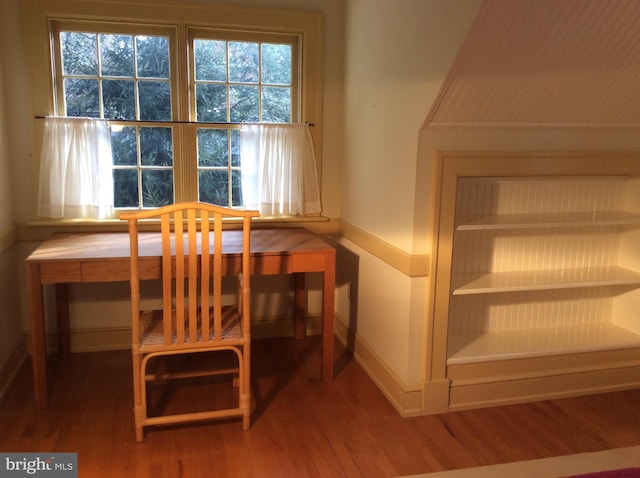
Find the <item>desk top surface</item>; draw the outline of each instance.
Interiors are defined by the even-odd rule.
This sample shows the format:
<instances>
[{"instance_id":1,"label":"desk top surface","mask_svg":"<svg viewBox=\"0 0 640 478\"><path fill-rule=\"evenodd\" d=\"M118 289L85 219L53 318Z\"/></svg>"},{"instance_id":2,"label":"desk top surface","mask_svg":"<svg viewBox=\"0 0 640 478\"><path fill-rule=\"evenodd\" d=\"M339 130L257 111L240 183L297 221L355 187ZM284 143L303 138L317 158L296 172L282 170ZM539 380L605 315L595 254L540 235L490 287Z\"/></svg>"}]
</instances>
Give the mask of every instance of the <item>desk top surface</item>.
<instances>
[{"instance_id":1,"label":"desk top surface","mask_svg":"<svg viewBox=\"0 0 640 478\"><path fill-rule=\"evenodd\" d=\"M129 257L129 234L124 232L120 233L100 232L102 233L56 233L45 241L25 260L29 262L42 262L49 261L119 259ZM251 229L251 255L280 255L335 252L335 248L319 236L303 228L275 228L271 229ZM139 232L140 256L161 256L160 232ZM224 230L223 235L223 253L228 254L239 254L241 250L242 231L238 230Z\"/></svg>"}]
</instances>

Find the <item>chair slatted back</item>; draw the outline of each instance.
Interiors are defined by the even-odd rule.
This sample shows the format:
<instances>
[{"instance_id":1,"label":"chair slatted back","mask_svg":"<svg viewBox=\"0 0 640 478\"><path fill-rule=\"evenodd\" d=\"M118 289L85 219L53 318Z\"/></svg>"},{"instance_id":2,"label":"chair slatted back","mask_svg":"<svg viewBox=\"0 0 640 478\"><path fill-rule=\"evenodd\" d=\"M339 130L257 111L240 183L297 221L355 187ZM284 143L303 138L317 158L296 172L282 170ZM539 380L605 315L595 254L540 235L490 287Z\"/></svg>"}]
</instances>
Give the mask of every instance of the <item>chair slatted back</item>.
<instances>
[{"instance_id":1,"label":"chair slatted back","mask_svg":"<svg viewBox=\"0 0 640 478\"><path fill-rule=\"evenodd\" d=\"M155 209L123 214L120 218L128 220L130 237L132 314L135 318L140 312L139 249L138 232L140 219L159 218L162 243L162 275L163 345L180 347L189 344L208 344L222 340L222 278L223 272L222 223L224 217L242 218L242 272L245 292L238 307L249 309L250 256L250 230L252 217L258 216L258 211L236 210L199 202L189 202L166 206ZM140 322L133 319L132 340L134 345L140 342ZM242 322L242 331L245 336L249 336L249 320ZM213 317L211 324L208 317Z\"/></svg>"}]
</instances>

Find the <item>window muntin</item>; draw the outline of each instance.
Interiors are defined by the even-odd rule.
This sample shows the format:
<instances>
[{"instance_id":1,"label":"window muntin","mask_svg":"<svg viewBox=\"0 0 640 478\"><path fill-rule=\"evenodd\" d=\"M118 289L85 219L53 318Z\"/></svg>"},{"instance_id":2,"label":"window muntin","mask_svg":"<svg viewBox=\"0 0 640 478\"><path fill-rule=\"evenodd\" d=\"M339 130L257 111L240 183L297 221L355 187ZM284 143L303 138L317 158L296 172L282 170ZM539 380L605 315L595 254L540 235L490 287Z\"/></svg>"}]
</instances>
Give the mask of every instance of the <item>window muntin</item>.
<instances>
[{"instance_id":1,"label":"window muntin","mask_svg":"<svg viewBox=\"0 0 640 478\"><path fill-rule=\"evenodd\" d=\"M87 23L54 22L54 41L58 114L110 119L112 126L114 204L116 208L137 208L154 207L180 200L199 200L232 207L242 207L239 122L285 123L299 121L299 36L199 29L189 29L185 43L170 28L165 32L153 27L100 24L99 28L87 27ZM182 50L192 52L190 57L180 54ZM202 123L190 128L187 123ZM178 105L189 105L185 111Z\"/></svg>"}]
</instances>

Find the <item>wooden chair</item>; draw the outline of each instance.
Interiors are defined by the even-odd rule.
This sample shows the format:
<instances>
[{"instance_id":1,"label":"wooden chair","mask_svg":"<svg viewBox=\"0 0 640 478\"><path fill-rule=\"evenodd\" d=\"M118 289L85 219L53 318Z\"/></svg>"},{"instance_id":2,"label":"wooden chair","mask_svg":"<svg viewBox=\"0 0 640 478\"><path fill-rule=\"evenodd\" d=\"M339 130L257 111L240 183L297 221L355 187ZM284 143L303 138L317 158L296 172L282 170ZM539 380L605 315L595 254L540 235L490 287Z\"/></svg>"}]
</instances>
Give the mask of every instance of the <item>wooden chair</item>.
<instances>
[{"instance_id":1,"label":"wooden chair","mask_svg":"<svg viewBox=\"0 0 640 478\"><path fill-rule=\"evenodd\" d=\"M188 202L165 206L156 209L122 214L121 219L128 221L130 238L133 378L136 440L143 441L144 427L216 419L226 417L243 417L243 429L250 429L250 270L249 262L251 218L259 215L257 211L236 210L198 202ZM232 374L238 388L237 405L230 408L153 416L149 416L147 383L157 379L190 378L206 374ZM143 266L139 230L139 219L160 219L162 250L162 310L143 310L141 306L140 285L140 271ZM238 275L238 302L231 306L222 306L223 257L222 252L222 217L242 218L242 246L241 271ZM160 357L175 356L194 357L190 354L222 351L236 357L231 368L194 372L173 371L161 374L155 373L150 364Z\"/></svg>"}]
</instances>

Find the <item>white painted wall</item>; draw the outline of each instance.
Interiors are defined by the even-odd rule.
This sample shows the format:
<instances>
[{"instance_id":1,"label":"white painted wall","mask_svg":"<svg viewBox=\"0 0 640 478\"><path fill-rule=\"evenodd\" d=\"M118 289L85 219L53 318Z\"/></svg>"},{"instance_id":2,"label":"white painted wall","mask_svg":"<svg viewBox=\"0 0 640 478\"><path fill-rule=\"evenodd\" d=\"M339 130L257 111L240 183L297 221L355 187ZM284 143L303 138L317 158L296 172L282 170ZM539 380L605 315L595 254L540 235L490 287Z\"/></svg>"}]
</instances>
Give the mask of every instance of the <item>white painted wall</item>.
<instances>
[{"instance_id":1,"label":"white painted wall","mask_svg":"<svg viewBox=\"0 0 640 478\"><path fill-rule=\"evenodd\" d=\"M428 242L425 212L428 207L429 194L415 186L422 186L418 147L421 128L482 1L481 0L349 0L346 5L345 82L345 128L343 172L342 217L345 221L390 244L409 253L431 253ZM396 376L403 383L409 385L421 383L426 352L425 333L428 302L428 278L409 278L346 240L341 244L360 257L357 323L350 322L352 329L356 326L358 336ZM350 305L343 290L337 296L338 315L349 318Z\"/></svg>"},{"instance_id":2,"label":"white painted wall","mask_svg":"<svg viewBox=\"0 0 640 478\"><path fill-rule=\"evenodd\" d=\"M425 294L427 290L427 278L413 279L385 263L350 241L343 239L340 244L357 258L357 279L353 283L339 284L336 296L336 308L338 319L342 321L393 374L400 383L411 385L419 384L423 378L425 322ZM352 313L351 300L357 301L357 313Z\"/></svg>"},{"instance_id":3,"label":"white painted wall","mask_svg":"<svg viewBox=\"0 0 640 478\"><path fill-rule=\"evenodd\" d=\"M415 180L419 130L433 103L482 0L348 0L346 13L345 112L345 139L342 216L348 222L405 251L425 250L413 233Z\"/></svg>"},{"instance_id":4,"label":"white painted wall","mask_svg":"<svg viewBox=\"0 0 640 478\"><path fill-rule=\"evenodd\" d=\"M8 67L4 48L0 48L0 170L8 172L4 174L0 174L0 232L13 226L13 217L11 193L12 189L11 185L11 181L8 138L9 134L8 130L9 118L6 112L5 103L5 96L6 84L4 72ZM6 44L3 37L1 45ZM0 28L3 27L2 23L0 20ZM3 4L5 10L7 4ZM4 13L0 9L0 15ZM3 14L1 18L5 18Z\"/></svg>"},{"instance_id":5,"label":"white painted wall","mask_svg":"<svg viewBox=\"0 0 640 478\"><path fill-rule=\"evenodd\" d=\"M16 122L19 122L20 116L14 118L9 107L14 101L11 88L15 84L10 75L15 69L19 78L20 62L15 61L16 53L13 49L13 35L18 31L13 23L18 15L19 0L6 0L0 4L0 172L0 242L1 246L0 251L0 371L22 343L24 334L21 319L19 284L19 264L16 244L14 242L16 236L14 220L14 201L12 196L15 192L12 174L12 156L15 151L10 140L15 133ZM0 394L5 384L0 383Z\"/></svg>"}]
</instances>

